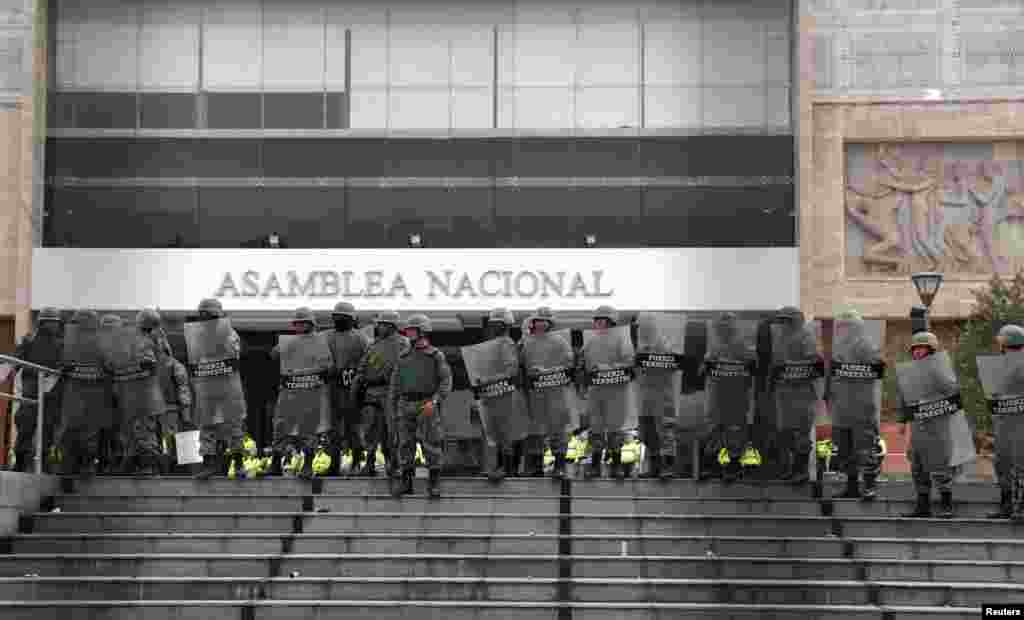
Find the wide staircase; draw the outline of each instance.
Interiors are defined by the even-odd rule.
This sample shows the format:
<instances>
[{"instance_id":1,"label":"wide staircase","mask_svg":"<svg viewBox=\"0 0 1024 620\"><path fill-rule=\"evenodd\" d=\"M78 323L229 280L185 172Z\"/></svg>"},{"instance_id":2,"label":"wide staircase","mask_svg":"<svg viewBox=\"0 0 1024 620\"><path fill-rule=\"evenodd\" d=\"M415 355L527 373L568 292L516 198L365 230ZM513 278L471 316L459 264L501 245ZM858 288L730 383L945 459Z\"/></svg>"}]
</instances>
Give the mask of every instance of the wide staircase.
<instances>
[{"instance_id":1,"label":"wide staircase","mask_svg":"<svg viewBox=\"0 0 1024 620\"><path fill-rule=\"evenodd\" d=\"M957 520L918 520L898 517L911 508L912 490L905 481L886 484L875 504L827 499L840 489L826 487L822 499L811 499L811 491L772 483L735 484L648 481L512 479L499 486L469 478L443 480L444 498L431 501L423 496L425 479L416 480L416 495L397 500L388 497L385 479L267 479L257 481L101 478L85 482L64 480L64 490L38 513L22 518L21 533L7 540L0 559L0 619L206 620L391 619L396 618L589 620L687 618L846 618L857 619L978 618L984 603L1024 603L1024 527L984 519L997 493L990 483L956 486Z\"/></svg>"}]
</instances>

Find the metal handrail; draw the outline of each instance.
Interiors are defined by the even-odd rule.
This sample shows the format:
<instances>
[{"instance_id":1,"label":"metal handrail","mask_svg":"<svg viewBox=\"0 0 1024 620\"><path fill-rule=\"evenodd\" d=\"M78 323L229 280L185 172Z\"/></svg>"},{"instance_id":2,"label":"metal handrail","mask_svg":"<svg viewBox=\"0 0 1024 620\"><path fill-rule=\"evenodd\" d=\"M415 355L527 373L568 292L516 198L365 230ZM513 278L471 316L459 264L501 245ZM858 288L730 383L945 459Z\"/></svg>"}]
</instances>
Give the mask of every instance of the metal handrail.
<instances>
[{"instance_id":1,"label":"metal handrail","mask_svg":"<svg viewBox=\"0 0 1024 620\"><path fill-rule=\"evenodd\" d=\"M34 441L35 452L34 459L34 469L36 474L42 474L43 450L44 407L45 393L40 384L38 391L38 399L32 399L21 396L0 393L1 398L37 405L37 417ZM27 368L46 375L62 375L61 371L50 368L11 356L0 354L0 362L12 365L16 368Z\"/></svg>"}]
</instances>

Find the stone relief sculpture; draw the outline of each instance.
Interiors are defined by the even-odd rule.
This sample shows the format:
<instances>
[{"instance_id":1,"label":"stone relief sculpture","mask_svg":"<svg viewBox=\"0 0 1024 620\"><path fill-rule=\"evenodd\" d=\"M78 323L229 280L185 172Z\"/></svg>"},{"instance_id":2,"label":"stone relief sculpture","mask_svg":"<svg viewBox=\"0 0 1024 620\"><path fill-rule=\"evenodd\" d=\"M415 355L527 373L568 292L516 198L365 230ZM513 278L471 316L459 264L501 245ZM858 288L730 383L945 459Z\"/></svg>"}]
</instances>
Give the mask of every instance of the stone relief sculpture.
<instances>
[{"instance_id":1,"label":"stone relief sculpture","mask_svg":"<svg viewBox=\"0 0 1024 620\"><path fill-rule=\"evenodd\" d=\"M1012 271L1019 259L1024 267L1024 183L1022 162L1000 162L989 159L949 159L942 144L879 144L859 147L847 161L846 213L847 217L848 263L852 275L906 274L916 271L979 274Z\"/></svg>"}]
</instances>

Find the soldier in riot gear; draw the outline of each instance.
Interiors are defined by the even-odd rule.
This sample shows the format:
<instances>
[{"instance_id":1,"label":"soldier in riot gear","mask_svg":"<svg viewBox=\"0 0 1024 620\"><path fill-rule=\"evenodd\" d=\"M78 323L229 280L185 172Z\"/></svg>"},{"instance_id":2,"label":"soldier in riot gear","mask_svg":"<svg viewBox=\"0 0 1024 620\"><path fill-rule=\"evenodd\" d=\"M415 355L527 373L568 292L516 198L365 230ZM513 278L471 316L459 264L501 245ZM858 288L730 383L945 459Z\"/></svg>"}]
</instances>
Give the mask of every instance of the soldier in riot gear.
<instances>
[{"instance_id":1,"label":"soldier in riot gear","mask_svg":"<svg viewBox=\"0 0 1024 620\"><path fill-rule=\"evenodd\" d=\"M388 400L391 410L395 412L397 447L401 476L397 482L393 494L398 497L412 492L417 440L422 447L425 463L429 472L428 497L435 498L440 497L439 485L443 454L444 430L441 422L442 406L452 390L452 373L443 353L430 343L429 338L432 328L429 318L421 314L410 316L403 330L403 335L411 345L404 350L394 365L390 378Z\"/></svg>"},{"instance_id":2,"label":"soldier in riot gear","mask_svg":"<svg viewBox=\"0 0 1024 620\"><path fill-rule=\"evenodd\" d=\"M351 390L361 361L369 348L369 341L359 329L355 307L347 302L338 302L331 313L335 329L325 332L334 362L331 385L333 424L333 431L328 451L331 459L330 475L336 476L340 474L341 457L344 449L350 449L353 455L362 453L360 406ZM374 465L375 455L370 455L366 462ZM372 467L368 471L372 474L376 469Z\"/></svg>"},{"instance_id":3,"label":"soldier in riot gear","mask_svg":"<svg viewBox=\"0 0 1024 620\"><path fill-rule=\"evenodd\" d=\"M192 400L191 387L185 367L174 357L172 348L162 327L162 317L155 309L143 309L137 316L136 322L142 332L150 338L154 345L157 355L157 371L163 396L166 403L166 409L159 421L160 433L167 451L165 470L170 470L176 451L174 442L175 434L186 426L191 427L191 410Z\"/></svg>"},{"instance_id":4,"label":"soldier in riot gear","mask_svg":"<svg viewBox=\"0 0 1024 620\"><path fill-rule=\"evenodd\" d=\"M877 448L880 426L881 394L881 381L885 366L881 356L881 328L869 330L867 322L854 310L846 310L835 317L830 374L827 390L833 422L847 479L847 488L842 498L870 501L876 497L876 483L880 468ZM863 477L863 490L858 484Z\"/></svg>"},{"instance_id":5,"label":"soldier in riot gear","mask_svg":"<svg viewBox=\"0 0 1024 620\"><path fill-rule=\"evenodd\" d=\"M989 396L995 442L994 459L995 471L1000 489L1000 499L999 510L987 516L992 519L1005 519L1024 520L1024 452L1021 448L1022 426L1020 415L1024 408L1021 397L1024 392L1024 328L1009 323L999 330L997 337L1001 355L988 360L978 356L979 376Z\"/></svg>"},{"instance_id":6,"label":"soldier in riot gear","mask_svg":"<svg viewBox=\"0 0 1024 620\"><path fill-rule=\"evenodd\" d=\"M99 320L97 313L91 310L78 310L65 329L63 360L64 393L62 399L61 425L58 435L63 454L63 474L89 476L95 473L95 463L99 453L99 429L110 426L112 413L109 409L109 395L108 382L103 370L102 349L98 338Z\"/></svg>"},{"instance_id":7,"label":"soldier in riot gear","mask_svg":"<svg viewBox=\"0 0 1024 620\"><path fill-rule=\"evenodd\" d=\"M913 336L909 348L914 361L897 366L897 400L902 412L900 420L905 423L903 433L912 422L913 430L909 450L917 502L915 510L904 517L931 517L930 496L933 484L939 487L941 502L938 518L951 518L953 513L952 486L956 467L974 458L974 442L960 403L960 387L948 355L940 351L937 337L929 332L919 332Z\"/></svg>"},{"instance_id":8,"label":"soldier in riot gear","mask_svg":"<svg viewBox=\"0 0 1024 620\"><path fill-rule=\"evenodd\" d=\"M280 360L281 388L275 413L274 427L275 431L274 452L275 461L295 450L302 455L302 467L300 477L308 479L313 476L313 461L319 438L331 429L331 412L327 380L334 362L325 334L316 332L316 318L309 308L300 308L295 311L291 324L291 334L279 336L279 343L272 351L272 356Z\"/></svg>"},{"instance_id":9,"label":"soldier in riot gear","mask_svg":"<svg viewBox=\"0 0 1024 620\"><path fill-rule=\"evenodd\" d=\"M105 412L100 419L102 423L99 432L100 472L106 474L127 473L124 461L126 436L125 421L121 419L113 387L110 382L106 380L105 384L107 395ZM119 315L107 314L100 318L100 342L110 341L109 333L121 327L123 322Z\"/></svg>"},{"instance_id":10,"label":"soldier in riot gear","mask_svg":"<svg viewBox=\"0 0 1024 620\"><path fill-rule=\"evenodd\" d=\"M125 425L125 454L122 470L126 473L133 469L143 478L159 474L162 450L160 434L160 417L166 412L166 404L160 385L157 347L152 339L142 331L139 325L122 327L101 334L105 368L112 377L120 419Z\"/></svg>"},{"instance_id":11,"label":"soldier in riot gear","mask_svg":"<svg viewBox=\"0 0 1024 620\"><path fill-rule=\"evenodd\" d=\"M785 467L781 479L790 480L795 486L809 482L809 470L813 444L811 437L818 401L816 382L824 375L824 363L818 352L815 334L809 329L802 312L796 307L784 307L776 314L776 322L779 326L773 344L773 383L780 435L781 451Z\"/></svg>"},{"instance_id":12,"label":"soldier in riot gear","mask_svg":"<svg viewBox=\"0 0 1024 620\"><path fill-rule=\"evenodd\" d=\"M639 477L668 479L673 476L674 460L676 456L677 424L683 387L682 378L685 330L685 322L670 315L643 312L637 319L637 364L640 374L637 383L640 399L639 423L640 439L646 448L647 469Z\"/></svg>"},{"instance_id":13,"label":"soldier in riot gear","mask_svg":"<svg viewBox=\"0 0 1024 620\"><path fill-rule=\"evenodd\" d=\"M63 321L57 308L47 307L39 312L35 331L21 340L13 355L20 359L50 368L59 369L61 365L62 347L61 333ZM41 381L36 371L26 368L22 372L22 395L26 398L37 399L41 382L44 387L44 425L43 429L44 471L46 467L45 455L53 440L54 431L57 427L61 410L60 385L55 385L46 393L47 379ZM15 418L17 437L15 445L15 471L27 472L33 459L37 416L36 407L19 406ZM0 373L0 383L6 381L13 369Z\"/></svg>"},{"instance_id":14,"label":"soldier in riot gear","mask_svg":"<svg viewBox=\"0 0 1024 620\"><path fill-rule=\"evenodd\" d=\"M528 338L524 338L521 351L521 363L527 374L530 415L540 427L552 452L554 463L552 478L563 479L566 472L566 434L579 423L575 415L575 391L572 383L574 371L574 355L571 344L562 334L550 333L554 326L554 314L549 307L541 307L527 320Z\"/></svg>"},{"instance_id":15,"label":"soldier in riot gear","mask_svg":"<svg viewBox=\"0 0 1024 620\"><path fill-rule=\"evenodd\" d=\"M635 356L628 325L618 327L619 317L618 312L610 306L601 306L593 314L594 329L584 331L583 357L587 374L588 414L592 449L590 470L586 473L588 478L599 476L604 448L607 444L612 477L624 479L625 471L622 466L620 450L625 438L624 434L637 426L637 403L633 384Z\"/></svg>"},{"instance_id":16,"label":"soldier in riot gear","mask_svg":"<svg viewBox=\"0 0 1024 620\"><path fill-rule=\"evenodd\" d=\"M753 390L753 375L757 365L751 334L744 333L735 314L727 311L720 316L708 332L709 342L703 370L705 378L705 403L708 419L715 429L711 455L722 454L723 449L728 459L724 466L723 481L727 483L735 481L742 471L741 459L747 438L748 414L752 406ZM725 460L719 457L719 464Z\"/></svg>"},{"instance_id":17,"label":"soldier in riot gear","mask_svg":"<svg viewBox=\"0 0 1024 620\"><path fill-rule=\"evenodd\" d=\"M407 350L411 344L398 331L399 313L391 311L379 313L374 325L374 341L361 360L352 385L352 395L361 405L361 435L365 457L364 474L371 476L376 474L376 452L379 445L387 464L388 474L395 475L398 471L396 465L397 457L394 452L394 412L388 409L388 390L392 371L401 353ZM353 470L358 465L353 455Z\"/></svg>"},{"instance_id":18,"label":"soldier in riot gear","mask_svg":"<svg viewBox=\"0 0 1024 620\"><path fill-rule=\"evenodd\" d=\"M525 400L521 391L520 352L508 332L514 323L513 314L502 307L489 313L485 343L460 348L474 394L485 436L486 450L485 457L488 476L492 482L498 482L507 475L514 476L518 473L520 446L532 429L535 445L529 450L528 473L535 473L537 466L536 460L543 458L542 426L538 424L532 427ZM499 466L498 461L501 454L505 456L503 466Z\"/></svg>"},{"instance_id":19,"label":"soldier in riot gear","mask_svg":"<svg viewBox=\"0 0 1024 620\"><path fill-rule=\"evenodd\" d=\"M194 392L191 423L200 429L200 452L204 462L196 478L204 481L215 475L227 475L232 460L237 471L243 470L243 452L244 429L247 411L239 370L239 361L241 354L241 340L224 313L221 303L215 299L203 299L198 307L199 320L186 322L184 328L188 351L189 371Z\"/></svg>"}]
</instances>

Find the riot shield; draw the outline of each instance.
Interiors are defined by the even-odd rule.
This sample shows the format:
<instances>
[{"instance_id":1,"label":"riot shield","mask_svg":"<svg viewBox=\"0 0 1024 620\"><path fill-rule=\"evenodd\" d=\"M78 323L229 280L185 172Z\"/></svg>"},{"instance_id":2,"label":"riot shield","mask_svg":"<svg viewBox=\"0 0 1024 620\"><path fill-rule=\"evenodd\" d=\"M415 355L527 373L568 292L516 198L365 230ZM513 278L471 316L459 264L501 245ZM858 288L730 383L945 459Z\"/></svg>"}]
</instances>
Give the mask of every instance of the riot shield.
<instances>
[{"instance_id":1,"label":"riot shield","mask_svg":"<svg viewBox=\"0 0 1024 620\"><path fill-rule=\"evenodd\" d=\"M1009 352L1004 355L978 356L977 360L979 376L992 414L992 421L996 455L1003 465L1018 467L1024 464L1024 355L1020 352Z\"/></svg>"},{"instance_id":2,"label":"riot shield","mask_svg":"<svg viewBox=\"0 0 1024 620\"><path fill-rule=\"evenodd\" d=\"M285 334L279 336L281 387L278 400L278 413L282 434L288 436L308 436L331 431L331 413L327 380L333 361L329 346L323 333L303 334L305 335Z\"/></svg>"},{"instance_id":3,"label":"riot shield","mask_svg":"<svg viewBox=\"0 0 1024 620\"><path fill-rule=\"evenodd\" d=\"M543 429L543 435L564 433L579 424L579 408L573 383L574 359L571 348L571 334L568 329L540 336L533 336L523 342L522 359L526 372L528 399L531 417L535 424Z\"/></svg>"},{"instance_id":4,"label":"riot shield","mask_svg":"<svg viewBox=\"0 0 1024 620\"><path fill-rule=\"evenodd\" d=\"M200 427L225 423L237 423L246 418L246 404L239 371L239 365L234 343L234 334L228 317L205 321L185 322L184 327L189 373L195 395L193 411L193 422Z\"/></svg>"},{"instance_id":5,"label":"riot shield","mask_svg":"<svg viewBox=\"0 0 1024 620\"><path fill-rule=\"evenodd\" d=\"M87 423L94 428L107 428L113 424L113 412L110 401L109 388L103 368L103 355L97 328L84 328L76 323L65 326L63 345L63 363L65 367L64 375L61 422L63 427L69 428Z\"/></svg>"},{"instance_id":6,"label":"riot shield","mask_svg":"<svg viewBox=\"0 0 1024 620\"><path fill-rule=\"evenodd\" d=\"M461 347L461 352L475 397L481 401L481 422L489 439L500 444L506 444L523 439L531 429L526 401L520 389L519 359L517 345L509 339L504 337L492 339L480 344Z\"/></svg>"},{"instance_id":7,"label":"riot shield","mask_svg":"<svg viewBox=\"0 0 1024 620\"><path fill-rule=\"evenodd\" d=\"M638 424L638 411L639 405L633 379L635 372L635 353L631 338L629 325L603 330L583 330L583 359L587 388L587 419L592 432L615 432L635 428Z\"/></svg>"},{"instance_id":8,"label":"riot shield","mask_svg":"<svg viewBox=\"0 0 1024 620\"><path fill-rule=\"evenodd\" d=\"M708 338L708 322L703 320L687 320L685 324L684 353L684 367L682 378L684 395L680 399L679 414L677 418L677 427L688 432L706 433L708 429L708 420L706 408L706 394L704 394L704 379L701 367L707 354Z\"/></svg>"},{"instance_id":9,"label":"riot shield","mask_svg":"<svg viewBox=\"0 0 1024 620\"><path fill-rule=\"evenodd\" d=\"M882 321L855 321L835 320L833 328L833 342L829 373L830 373L829 401L834 427L856 428L864 424L873 424L876 429L880 423L882 388L881 380L884 374L884 366L881 358Z\"/></svg>"},{"instance_id":10,"label":"riot shield","mask_svg":"<svg viewBox=\"0 0 1024 620\"><path fill-rule=\"evenodd\" d=\"M165 412L165 402L155 367L147 368L143 366L144 352L148 350L155 355L155 351L148 344L148 340L133 326L123 326L98 331L98 338L105 362L113 377L114 390L122 422L139 417L160 415Z\"/></svg>"},{"instance_id":11,"label":"riot shield","mask_svg":"<svg viewBox=\"0 0 1024 620\"><path fill-rule=\"evenodd\" d=\"M775 397L777 427L781 429L810 429L814 427L823 390L824 367L818 356L818 334L820 327L819 322L806 322L801 329L792 330L780 325L772 325L772 359L771 382Z\"/></svg>"},{"instance_id":12,"label":"riot shield","mask_svg":"<svg viewBox=\"0 0 1024 620\"><path fill-rule=\"evenodd\" d=\"M752 410L753 379L756 368L755 345L756 325L749 321L736 321L731 329L710 321L707 328L708 349L702 369L705 375L705 404L708 420L711 424L729 427L745 427L751 422Z\"/></svg>"},{"instance_id":13,"label":"riot shield","mask_svg":"<svg viewBox=\"0 0 1024 620\"><path fill-rule=\"evenodd\" d=\"M897 368L897 387L904 406L913 419L912 450L925 471L934 471L939 468L959 466L976 458L974 444L961 403L959 386L947 352L937 352L921 360L901 364Z\"/></svg>"},{"instance_id":14,"label":"riot shield","mask_svg":"<svg viewBox=\"0 0 1024 620\"><path fill-rule=\"evenodd\" d=\"M683 384L683 372L685 364L685 351L686 323L685 317L664 313L642 313L638 322L636 360L639 371L638 388L640 400L640 415L659 418L666 416L678 418Z\"/></svg>"}]
</instances>

